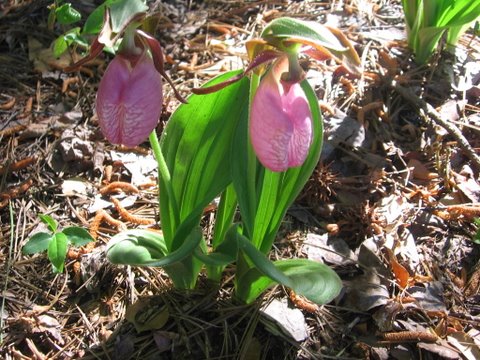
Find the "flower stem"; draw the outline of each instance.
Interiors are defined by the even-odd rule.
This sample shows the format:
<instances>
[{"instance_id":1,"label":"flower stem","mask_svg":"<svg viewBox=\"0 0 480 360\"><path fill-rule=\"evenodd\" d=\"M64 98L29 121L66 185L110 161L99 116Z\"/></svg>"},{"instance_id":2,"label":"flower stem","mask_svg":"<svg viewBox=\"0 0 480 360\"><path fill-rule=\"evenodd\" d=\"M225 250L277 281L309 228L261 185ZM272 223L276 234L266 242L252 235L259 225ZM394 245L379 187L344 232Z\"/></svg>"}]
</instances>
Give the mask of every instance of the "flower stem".
<instances>
[{"instance_id":1,"label":"flower stem","mask_svg":"<svg viewBox=\"0 0 480 360\"><path fill-rule=\"evenodd\" d=\"M149 136L149 140L155 157L158 165L159 180L162 180L165 186L167 193L172 209L174 216L174 228L180 223L180 215L178 205L174 193L171 180L171 176L160 145L155 129L154 129ZM159 194L159 203L160 201L160 192ZM168 229L172 231L175 229Z\"/></svg>"}]
</instances>

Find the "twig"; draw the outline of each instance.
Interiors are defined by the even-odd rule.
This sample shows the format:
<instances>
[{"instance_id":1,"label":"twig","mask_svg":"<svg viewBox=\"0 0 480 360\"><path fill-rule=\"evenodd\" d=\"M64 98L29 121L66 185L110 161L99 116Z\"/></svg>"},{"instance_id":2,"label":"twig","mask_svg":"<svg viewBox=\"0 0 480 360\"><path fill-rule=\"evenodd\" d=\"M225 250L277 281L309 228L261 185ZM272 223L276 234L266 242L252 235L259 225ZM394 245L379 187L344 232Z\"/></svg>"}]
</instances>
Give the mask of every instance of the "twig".
<instances>
[{"instance_id":1,"label":"twig","mask_svg":"<svg viewBox=\"0 0 480 360\"><path fill-rule=\"evenodd\" d=\"M132 223L142 225L151 225L155 223L155 220L151 219L144 218L130 214L128 210L123 207L118 199L117 199L113 197L110 198L118 212L121 218Z\"/></svg>"},{"instance_id":2,"label":"twig","mask_svg":"<svg viewBox=\"0 0 480 360\"><path fill-rule=\"evenodd\" d=\"M396 81L392 81L391 87L399 93L404 98L423 111L426 117L428 117L436 123L444 128L449 134L455 138L459 145L466 154L475 164L480 169L480 158L458 128L454 124L443 119L439 113L429 104L417 96L408 89L400 85Z\"/></svg>"},{"instance_id":3,"label":"twig","mask_svg":"<svg viewBox=\"0 0 480 360\"><path fill-rule=\"evenodd\" d=\"M382 342L389 343L394 343L415 342L425 342L432 343L438 341L438 336L432 333L424 331L402 331L398 332L392 332L380 334L383 340Z\"/></svg>"}]
</instances>

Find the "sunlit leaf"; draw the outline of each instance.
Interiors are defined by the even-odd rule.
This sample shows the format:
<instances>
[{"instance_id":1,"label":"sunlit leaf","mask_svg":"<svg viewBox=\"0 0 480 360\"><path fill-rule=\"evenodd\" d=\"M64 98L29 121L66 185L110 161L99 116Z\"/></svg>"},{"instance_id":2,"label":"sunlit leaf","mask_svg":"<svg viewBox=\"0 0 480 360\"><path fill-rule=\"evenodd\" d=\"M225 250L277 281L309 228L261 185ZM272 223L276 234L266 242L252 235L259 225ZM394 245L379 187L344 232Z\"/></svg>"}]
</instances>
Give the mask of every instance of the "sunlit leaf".
<instances>
[{"instance_id":1,"label":"sunlit leaf","mask_svg":"<svg viewBox=\"0 0 480 360\"><path fill-rule=\"evenodd\" d=\"M41 232L33 235L25 245L22 249L22 253L25 254L33 254L41 252L47 250L50 242L52 239L52 234Z\"/></svg>"},{"instance_id":2,"label":"sunlit leaf","mask_svg":"<svg viewBox=\"0 0 480 360\"><path fill-rule=\"evenodd\" d=\"M58 223L49 215L43 214L39 214L38 216L43 223L46 224L50 231L54 232L57 231L58 225Z\"/></svg>"},{"instance_id":3,"label":"sunlit leaf","mask_svg":"<svg viewBox=\"0 0 480 360\"><path fill-rule=\"evenodd\" d=\"M64 265L67 251L68 247L68 240L66 235L62 233L56 233L54 235L49 243L48 250L48 257L53 266L54 270L57 272L63 272Z\"/></svg>"},{"instance_id":4,"label":"sunlit leaf","mask_svg":"<svg viewBox=\"0 0 480 360\"><path fill-rule=\"evenodd\" d=\"M97 34L101 31L104 19L105 8L110 5L117 0L107 0L102 4L95 9L88 17L84 25L83 30L83 34Z\"/></svg>"},{"instance_id":5,"label":"sunlit leaf","mask_svg":"<svg viewBox=\"0 0 480 360\"><path fill-rule=\"evenodd\" d=\"M67 3L62 5L55 10L56 17L58 22L59 23L63 25L68 25L76 22L80 20L81 18L81 14L75 9L74 9L70 3Z\"/></svg>"},{"instance_id":6,"label":"sunlit leaf","mask_svg":"<svg viewBox=\"0 0 480 360\"><path fill-rule=\"evenodd\" d=\"M183 104L178 107L169 121L161 139L161 145L171 176L171 181L176 202L180 205L178 220L183 222L187 217L194 216L197 224L205 207L228 186L231 181L229 153L225 149L231 144L236 126L240 119L247 117L248 105L248 79L245 78L215 93L204 95L191 95L188 99L188 104ZM168 197L164 184L160 183L160 192L161 220L168 248L176 248L178 244L171 244L175 232L179 225L176 221L171 201ZM241 72L237 71L225 73L204 85L209 86L223 81Z\"/></svg>"}]
</instances>

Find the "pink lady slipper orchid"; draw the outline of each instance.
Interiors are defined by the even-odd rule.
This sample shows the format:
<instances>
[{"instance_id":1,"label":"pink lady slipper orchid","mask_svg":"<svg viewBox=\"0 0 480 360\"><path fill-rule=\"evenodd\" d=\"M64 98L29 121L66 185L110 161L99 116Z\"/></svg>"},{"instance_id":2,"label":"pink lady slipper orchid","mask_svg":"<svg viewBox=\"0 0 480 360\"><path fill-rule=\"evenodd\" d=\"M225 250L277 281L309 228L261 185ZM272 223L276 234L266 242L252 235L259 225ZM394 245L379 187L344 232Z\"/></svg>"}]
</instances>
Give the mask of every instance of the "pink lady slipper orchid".
<instances>
[{"instance_id":1,"label":"pink lady slipper orchid","mask_svg":"<svg viewBox=\"0 0 480 360\"><path fill-rule=\"evenodd\" d=\"M118 33L112 33L109 11L106 11L104 25L100 34L92 43L90 53L76 63L66 68L66 72L77 70L80 66L98 56L106 45L112 46L122 34L123 38L119 51L108 67L100 83L97 94L96 107L99 124L103 134L111 143L134 147L145 141L158 124L162 109L163 96L162 83L162 77L171 85L176 97L182 102L186 102L176 89L173 83L164 70L163 54L159 42L153 37L137 28L140 23L136 21L144 17L144 12L138 13L123 24Z\"/></svg>"},{"instance_id":2,"label":"pink lady slipper orchid","mask_svg":"<svg viewBox=\"0 0 480 360\"><path fill-rule=\"evenodd\" d=\"M312 117L309 105L305 94L298 82L289 82L281 79L283 72L288 69L288 61L286 57L280 57L261 81L253 100L250 118L250 135L254 151L262 165L271 170L279 172L287 170L288 168L302 165L307 157L312 139Z\"/></svg>"},{"instance_id":3,"label":"pink lady slipper orchid","mask_svg":"<svg viewBox=\"0 0 480 360\"><path fill-rule=\"evenodd\" d=\"M156 126L159 120L162 108L163 97L161 76L155 67L153 61L147 53L143 52L140 56L136 57L125 56L120 53L110 63L100 83L96 101L96 108L99 124L105 137L113 144L122 144L129 147L134 147L146 140L151 132Z\"/></svg>"}]
</instances>

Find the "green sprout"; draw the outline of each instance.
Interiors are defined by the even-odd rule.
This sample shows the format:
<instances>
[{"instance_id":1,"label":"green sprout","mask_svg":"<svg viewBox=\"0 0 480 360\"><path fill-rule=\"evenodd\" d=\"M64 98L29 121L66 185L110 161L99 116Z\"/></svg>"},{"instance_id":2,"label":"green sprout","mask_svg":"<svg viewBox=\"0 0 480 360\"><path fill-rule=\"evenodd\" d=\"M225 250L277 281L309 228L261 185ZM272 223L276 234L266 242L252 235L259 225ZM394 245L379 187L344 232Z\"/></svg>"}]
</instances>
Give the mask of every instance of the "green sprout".
<instances>
[{"instance_id":1,"label":"green sprout","mask_svg":"<svg viewBox=\"0 0 480 360\"><path fill-rule=\"evenodd\" d=\"M80 247L94 240L87 230L74 226L64 228L62 231L58 231L58 223L49 215L40 214L39 217L42 222L46 224L50 232L40 232L33 235L25 245L22 250L22 253L27 255L42 252L47 250L47 255L53 267L53 271L59 273L63 272L65 260L69 245Z\"/></svg>"}]
</instances>

